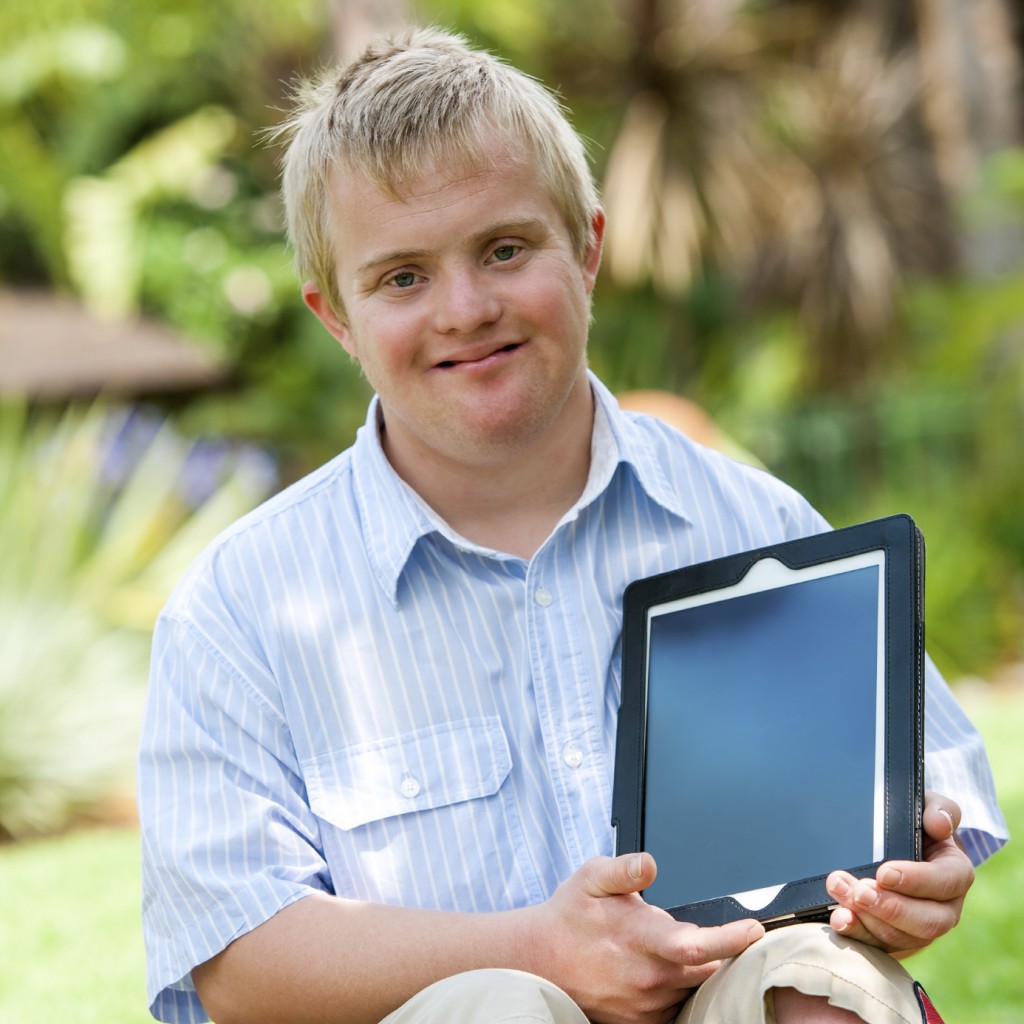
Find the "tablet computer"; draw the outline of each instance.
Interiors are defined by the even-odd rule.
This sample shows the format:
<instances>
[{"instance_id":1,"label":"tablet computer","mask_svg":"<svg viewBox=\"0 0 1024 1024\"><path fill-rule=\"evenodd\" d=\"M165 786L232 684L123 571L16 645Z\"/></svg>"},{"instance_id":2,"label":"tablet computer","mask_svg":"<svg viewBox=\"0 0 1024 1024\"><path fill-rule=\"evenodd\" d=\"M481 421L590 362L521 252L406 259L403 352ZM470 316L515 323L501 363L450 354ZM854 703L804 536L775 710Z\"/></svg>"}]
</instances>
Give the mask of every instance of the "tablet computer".
<instances>
[{"instance_id":1,"label":"tablet computer","mask_svg":"<svg viewBox=\"0 0 1024 1024\"><path fill-rule=\"evenodd\" d=\"M752 916L771 926L803 920L825 920L834 905L824 886L826 875L837 868L865 878L887 859L921 859L923 790L923 710L924 688L923 540L912 519L899 515L690 566L630 584L624 597L623 678L613 796L617 853L648 850L658 865L657 879L642 895L678 919L709 925Z\"/></svg>"}]
</instances>

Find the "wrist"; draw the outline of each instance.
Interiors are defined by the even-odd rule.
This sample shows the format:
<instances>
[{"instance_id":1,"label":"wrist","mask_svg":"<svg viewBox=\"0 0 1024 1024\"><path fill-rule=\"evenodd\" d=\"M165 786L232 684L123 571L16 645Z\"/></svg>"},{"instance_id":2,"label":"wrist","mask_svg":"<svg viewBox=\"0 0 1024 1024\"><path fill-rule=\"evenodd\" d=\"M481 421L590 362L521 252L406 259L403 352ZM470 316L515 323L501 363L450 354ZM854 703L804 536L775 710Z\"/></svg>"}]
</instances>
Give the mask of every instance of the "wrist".
<instances>
[{"instance_id":1,"label":"wrist","mask_svg":"<svg viewBox=\"0 0 1024 1024\"><path fill-rule=\"evenodd\" d=\"M553 924L544 913L545 903L504 912L501 916L506 940L503 945L508 960L502 966L550 978L553 965L551 934Z\"/></svg>"}]
</instances>

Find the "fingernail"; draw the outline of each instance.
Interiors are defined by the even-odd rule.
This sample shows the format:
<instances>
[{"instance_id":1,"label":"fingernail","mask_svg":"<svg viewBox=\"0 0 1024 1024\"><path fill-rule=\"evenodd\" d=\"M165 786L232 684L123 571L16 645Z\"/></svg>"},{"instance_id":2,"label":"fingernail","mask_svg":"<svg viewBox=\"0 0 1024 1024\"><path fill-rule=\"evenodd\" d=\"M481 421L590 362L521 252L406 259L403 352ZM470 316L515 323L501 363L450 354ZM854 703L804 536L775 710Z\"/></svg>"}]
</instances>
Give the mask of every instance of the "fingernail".
<instances>
[{"instance_id":1,"label":"fingernail","mask_svg":"<svg viewBox=\"0 0 1024 1024\"><path fill-rule=\"evenodd\" d=\"M843 914L835 914L833 917L833 929L841 933L848 931L852 924L852 918L848 913L844 912Z\"/></svg>"},{"instance_id":2,"label":"fingernail","mask_svg":"<svg viewBox=\"0 0 1024 1024\"><path fill-rule=\"evenodd\" d=\"M642 874L642 856L638 855L631 859L628 865L628 870L631 877L635 879L641 878Z\"/></svg>"},{"instance_id":3,"label":"fingernail","mask_svg":"<svg viewBox=\"0 0 1024 1024\"><path fill-rule=\"evenodd\" d=\"M765 929L759 922L755 922L748 930L748 937L751 942L756 941L763 937L765 933Z\"/></svg>"},{"instance_id":4,"label":"fingernail","mask_svg":"<svg viewBox=\"0 0 1024 1024\"><path fill-rule=\"evenodd\" d=\"M954 834L956 828L952 814L945 808L939 808L937 812L945 817L949 824L950 837Z\"/></svg>"},{"instance_id":5,"label":"fingernail","mask_svg":"<svg viewBox=\"0 0 1024 1024\"><path fill-rule=\"evenodd\" d=\"M830 885L829 890L836 898L843 899L850 893L850 885L844 878L838 878Z\"/></svg>"},{"instance_id":6,"label":"fingernail","mask_svg":"<svg viewBox=\"0 0 1024 1024\"><path fill-rule=\"evenodd\" d=\"M859 888L854 898L854 902L863 907L868 908L874 906L878 901L878 893L872 886L865 885Z\"/></svg>"},{"instance_id":7,"label":"fingernail","mask_svg":"<svg viewBox=\"0 0 1024 1024\"><path fill-rule=\"evenodd\" d=\"M880 873L878 879L880 883L887 888L895 888L899 886L902 881L903 876L901 871L893 867L884 867Z\"/></svg>"}]
</instances>

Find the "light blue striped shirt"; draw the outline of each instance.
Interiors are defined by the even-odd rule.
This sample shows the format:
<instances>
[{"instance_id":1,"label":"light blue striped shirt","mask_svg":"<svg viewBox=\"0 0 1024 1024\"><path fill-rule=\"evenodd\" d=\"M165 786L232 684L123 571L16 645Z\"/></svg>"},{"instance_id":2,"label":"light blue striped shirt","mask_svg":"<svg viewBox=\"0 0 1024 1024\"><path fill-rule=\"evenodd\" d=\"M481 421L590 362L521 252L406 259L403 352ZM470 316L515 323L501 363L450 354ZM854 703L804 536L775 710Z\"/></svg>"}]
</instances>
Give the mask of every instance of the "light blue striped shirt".
<instances>
[{"instance_id":1,"label":"light blue striped shirt","mask_svg":"<svg viewBox=\"0 0 1024 1024\"><path fill-rule=\"evenodd\" d=\"M312 891L413 907L490 911L540 902L590 856L612 853L611 788L620 676L621 604L624 588L635 578L829 528L801 497L772 477L701 448L655 419L623 413L595 377L597 405L590 476L584 493L529 562L480 547L455 534L394 474L378 442L376 400L353 447L241 520L210 547L182 580L158 622L139 776L144 855L144 919L152 1012L162 1020L206 1020L188 973L237 938ZM962 837L976 862L998 848L1006 834L980 741L933 668L929 675L927 734L929 785L957 799L964 810Z\"/></svg>"}]
</instances>

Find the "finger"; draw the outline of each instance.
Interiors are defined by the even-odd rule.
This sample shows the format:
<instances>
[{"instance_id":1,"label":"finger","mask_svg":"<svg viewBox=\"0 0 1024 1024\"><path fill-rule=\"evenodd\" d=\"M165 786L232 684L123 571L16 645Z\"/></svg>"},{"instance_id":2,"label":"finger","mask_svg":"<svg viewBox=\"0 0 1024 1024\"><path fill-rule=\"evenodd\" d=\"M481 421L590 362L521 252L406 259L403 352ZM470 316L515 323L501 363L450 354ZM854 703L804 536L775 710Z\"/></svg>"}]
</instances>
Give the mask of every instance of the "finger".
<instances>
[{"instance_id":1,"label":"finger","mask_svg":"<svg viewBox=\"0 0 1024 1024\"><path fill-rule=\"evenodd\" d=\"M841 906L831 912L829 924L836 932L846 937L875 945L881 945L880 941L862 924L858 915L848 908Z\"/></svg>"},{"instance_id":2,"label":"finger","mask_svg":"<svg viewBox=\"0 0 1024 1024\"><path fill-rule=\"evenodd\" d=\"M701 927L686 923L677 923L675 928L664 934L657 950L652 950L662 958L683 967L716 966L719 961L737 955L764 935L764 926L754 919L743 919L719 926ZM693 985L699 982L689 981Z\"/></svg>"},{"instance_id":3,"label":"finger","mask_svg":"<svg viewBox=\"0 0 1024 1024\"><path fill-rule=\"evenodd\" d=\"M892 920L863 911L857 913L858 922L871 936L871 941L890 952L915 950L923 948L952 929L959 919L959 910L954 910L952 904L936 904L932 915L925 914L923 906L915 906L909 916L906 927L901 927Z\"/></svg>"},{"instance_id":4,"label":"finger","mask_svg":"<svg viewBox=\"0 0 1024 1024\"><path fill-rule=\"evenodd\" d=\"M892 952L918 949L927 944L915 936L910 936L888 927L866 915L862 916L845 907L839 907L831 913L830 925L840 935Z\"/></svg>"},{"instance_id":5,"label":"finger","mask_svg":"<svg viewBox=\"0 0 1024 1024\"><path fill-rule=\"evenodd\" d=\"M906 896L881 888L874 879L857 880L839 899L842 907L857 919L853 923L848 916L835 912L835 927L842 934L864 938L856 924L869 932L877 944L894 949L910 949L926 945L955 926L959 919L963 904L963 898L941 901Z\"/></svg>"},{"instance_id":6,"label":"finger","mask_svg":"<svg viewBox=\"0 0 1024 1024\"><path fill-rule=\"evenodd\" d=\"M595 857L582 866L580 870L580 878L586 894L598 898L603 897L640 892L652 883L656 875L656 867L653 857L646 853L629 853L614 858L606 857Z\"/></svg>"},{"instance_id":7,"label":"finger","mask_svg":"<svg viewBox=\"0 0 1024 1024\"><path fill-rule=\"evenodd\" d=\"M951 838L959 827L962 819L961 809L956 802L940 794L930 791L925 794L925 802L922 820L925 831L931 838L940 840Z\"/></svg>"},{"instance_id":8,"label":"finger","mask_svg":"<svg viewBox=\"0 0 1024 1024\"><path fill-rule=\"evenodd\" d=\"M926 861L894 861L884 863L877 872L876 879L880 888L908 896L927 900L944 901L963 899L973 883L975 875L974 867L969 858L958 846L948 840L932 849Z\"/></svg>"}]
</instances>

